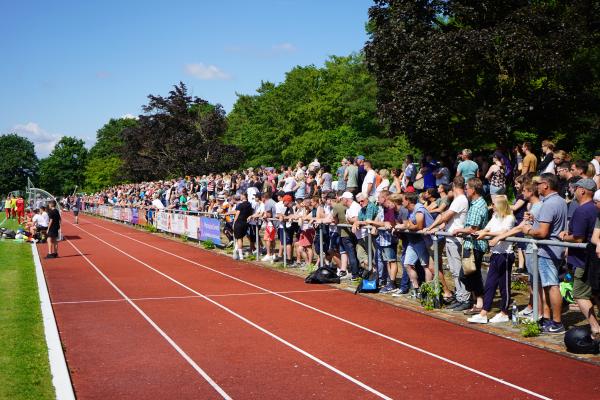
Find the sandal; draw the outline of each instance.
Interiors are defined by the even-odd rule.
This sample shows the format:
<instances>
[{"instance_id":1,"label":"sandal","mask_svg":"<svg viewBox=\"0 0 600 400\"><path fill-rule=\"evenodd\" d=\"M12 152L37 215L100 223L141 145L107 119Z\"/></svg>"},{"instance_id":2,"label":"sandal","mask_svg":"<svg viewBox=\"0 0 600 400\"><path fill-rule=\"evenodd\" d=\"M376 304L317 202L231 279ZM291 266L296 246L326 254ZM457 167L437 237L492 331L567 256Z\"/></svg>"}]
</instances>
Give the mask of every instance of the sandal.
<instances>
[{"instance_id":1,"label":"sandal","mask_svg":"<svg viewBox=\"0 0 600 400\"><path fill-rule=\"evenodd\" d=\"M474 306L472 308L463 312L466 315L475 315L480 313L482 309L482 308Z\"/></svg>"}]
</instances>

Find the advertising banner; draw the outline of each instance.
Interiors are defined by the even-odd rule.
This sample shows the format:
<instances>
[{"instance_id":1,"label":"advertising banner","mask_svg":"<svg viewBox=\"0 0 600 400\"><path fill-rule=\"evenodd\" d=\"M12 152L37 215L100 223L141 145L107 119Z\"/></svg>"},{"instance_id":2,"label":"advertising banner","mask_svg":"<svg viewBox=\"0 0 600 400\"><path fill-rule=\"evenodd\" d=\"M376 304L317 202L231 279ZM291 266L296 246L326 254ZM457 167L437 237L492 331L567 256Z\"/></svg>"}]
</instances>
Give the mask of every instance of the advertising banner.
<instances>
[{"instance_id":1,"label":"advertising banner","mask_svg":"<svg viewBox=\"0 0 600 400\"><path fill-rule=\"evenodd\" d=\"M220 223L219 219L204 217L199 217L200 225L198 229L198 239L202 241L207 240L211 240L214 244L219 245L221 244L220 229Z\"/></svg>"}]
</instances>

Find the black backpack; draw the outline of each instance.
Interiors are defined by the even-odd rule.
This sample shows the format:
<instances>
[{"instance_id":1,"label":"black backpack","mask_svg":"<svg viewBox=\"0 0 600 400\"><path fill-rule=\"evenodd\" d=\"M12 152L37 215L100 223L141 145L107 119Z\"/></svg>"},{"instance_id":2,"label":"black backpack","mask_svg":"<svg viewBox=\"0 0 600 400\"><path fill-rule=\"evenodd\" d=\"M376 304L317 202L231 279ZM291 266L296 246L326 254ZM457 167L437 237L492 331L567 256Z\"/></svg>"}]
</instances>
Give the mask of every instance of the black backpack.
<instances>
[{"instance_id":1,"label":"black backpack","mask_svg":"<svg viewBox=\"0 0 600 400\"><path fill-rule=\"evenodd\" d=\"M7 229L2 234L3 237L6 238L10 239L14 239L16 235L15 231Z\"/></svg>"},{"instance_id":2,"label":"black backpack","mask_svg":"<svg viewBox=\"0 0 600 400\"><path fill-rule=\"evenodd\" d=\"M337 271L333 268L327 267L319 267L318 269L308 275L305 279L305 283L314 284L340 283L340 279L337 275Z\"/></svg>"}]
</instances>

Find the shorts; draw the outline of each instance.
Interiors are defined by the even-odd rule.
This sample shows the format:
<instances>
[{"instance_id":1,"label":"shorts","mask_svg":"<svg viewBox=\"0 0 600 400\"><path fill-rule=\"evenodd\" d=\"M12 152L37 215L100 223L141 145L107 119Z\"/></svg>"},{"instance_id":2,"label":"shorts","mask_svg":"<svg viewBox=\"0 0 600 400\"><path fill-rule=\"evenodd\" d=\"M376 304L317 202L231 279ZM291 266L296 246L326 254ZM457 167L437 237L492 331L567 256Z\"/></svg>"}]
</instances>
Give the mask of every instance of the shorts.
<instances>
[{"instance_id":1,"label":"shorts","mask_svg":"<svg viewBox=\"0 0 600 400\"><path fill-rule=\"evenodd\" d=\"M549 258L543 257L538 257L538 264L540 279L543 287L555 286L559 286L558 269L553 260Z\"/></svg>"},{"instance_id":2,"label":"shorts","mask_svg":"<svg viewBox=\"0 0 600 400\"><path fill-rule=\"evenodd\" d=\"M525 253L525 263L529 278L528 282L531 287L533 284L533 254L531 253ZM540 281L539 275L538 277L538 281Z\"/></svg>"},{"instance_id":3,"label":"shorts","mask_svg":"<svg viewBox=\"0 0 600 400\"><path fill-rule=\"evenodd\" d=\"M382 259L383 262L396 262L397 258L397 250L395 245L392 246L380 247Z\"/></svg>"},{"instance_id":4,"label":"shorts","mask_svg":"<svg viewBox=\"0 0 600 400\"><path fill-rule=\"evenodd\" d=\"M78 208L74 208L72 209L73 213L74 216L78 216L79 212L79 209Z\"/></svg>"},{"instance_id":5,"label":"shorts","mask_svg":"<svg viewBox=\"0 0 600 400\"><path fill-rule=\"evenodd\" d=\"M490 195L501 195L506 193L505 187L500 187L492 185L489 186Z\"/></svg>"},{"instance_id":6,"label":"shorts","mask_svg":"<svg viewBox=\"0 0 600 400\"><path fill-rule=\"evenodd\" d=\"M57 238L59 233L59 229L55 229L53 228L47 231L47 237L52 238Z\"/></svg>"},{"instance_id":7,"label":"shorts","mask_svg":"<svg viewBox=\"0 0 600 400\"><path fill-rule=\"evenodd\" d=\"M274 241L275 239L276 233L276 229L274 226L270 225L268 225L265 229L264 235L263 236L263 240L266 241Z\"/></svg>"},{"instance_id":8,"label":"shorts","mask_svg":"<svg viewBox=\"0 0 600 400\"><path fill-rule=\"evenodd\" d=\"M278 236L281 244L291 245L293 241L293 232L292 228L284 228L280 227L279 229L278 227ZM285 244L284 241L284 230L285 232Z\"/></svg>"},{"instance_id":9,"label":"shorts","mask_svg":"<svg viewBox=\"0 0 600 400\"><path fill-rule=\"evenodd\" d=\"M248 231L248 224L246 223L240 222L236 222L233 227L234 233L234 238L237 239L243 239L246 235Z\"/></svg>"},{"instance_id":10,"label":"shorts","mask_svg":"<svg viewBox=\"0 0 600 400\"><path fill-rule=\"evenodd\" d=\"M440 260L443 254L444 249L445 241L443 237L439 237L437 241L438 252L438 256ZM433 241L432 242L427 248L429 255L433 260L435 256L435 249L436 241L431 240Z\"/></svg>"},{"instance_id":11,"label":"shorts","mask_svg":"<svg viewBox=\"0 0 600 400\"><path fill-rule=\"evenodd\" d=\"M336 252L339 250L340 244L340 237L338 232L330 232L329 235L329 251Z\"/></svg>"},{"instance_id":12,"label":"shorts","mask_svg":"<svg viewBox=\"0 0 600 400\"><path fill-rule=\"evenodd\" d=\"M297 242L299 246L304 247L308 247L312 246L312 243L315 237L315 230L311 228L309 228L309 229L301 231L300 234L298 242Z\"/></svg>"},{"instance_id":13,"label":"shorts","mask_svg":"<svg viewBox=\"0 0 600 400\"><path fill-rule=\"evenodd\" d=\"M573 289L573 298L577 300L577 299L586 300L591 300L592 296L592 289L586 280L583 279L584 274L586 269L582 267L577 267L579 268L575 268L574 274Z\"/></svg>"},{"instance_id":14,"label":"shorts","mask_svg":"<svg viewBox=\"0 0 600 400\"><path fill-rule=\"evenodd\" d=\"M411 265L415 265L417 261L420 261L423 267L427 267L429 260L429 253L425 244L425 242L419 242L417 243L409 243L407 247L405 257L404 264Z\"/></svg>"}]
</instances>

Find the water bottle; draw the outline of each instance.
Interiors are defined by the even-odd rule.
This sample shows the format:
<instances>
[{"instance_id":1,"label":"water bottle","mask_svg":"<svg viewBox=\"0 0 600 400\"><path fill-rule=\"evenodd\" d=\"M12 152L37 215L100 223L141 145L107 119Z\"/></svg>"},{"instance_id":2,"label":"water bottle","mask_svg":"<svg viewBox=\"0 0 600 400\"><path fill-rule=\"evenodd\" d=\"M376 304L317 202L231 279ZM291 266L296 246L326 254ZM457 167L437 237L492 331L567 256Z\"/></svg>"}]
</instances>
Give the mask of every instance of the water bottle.
<instances>
[{"instance_id":1,"label":"water bottle","mask_svg":"<svg viewBox=\"0 0 600 400\"><path fill-rule=\"evenodd\" d=\"M513 327L518 325L518 308L515 300L514 302L514 299L511 308L511 319Z\"/></svg>"}]
</instances>

